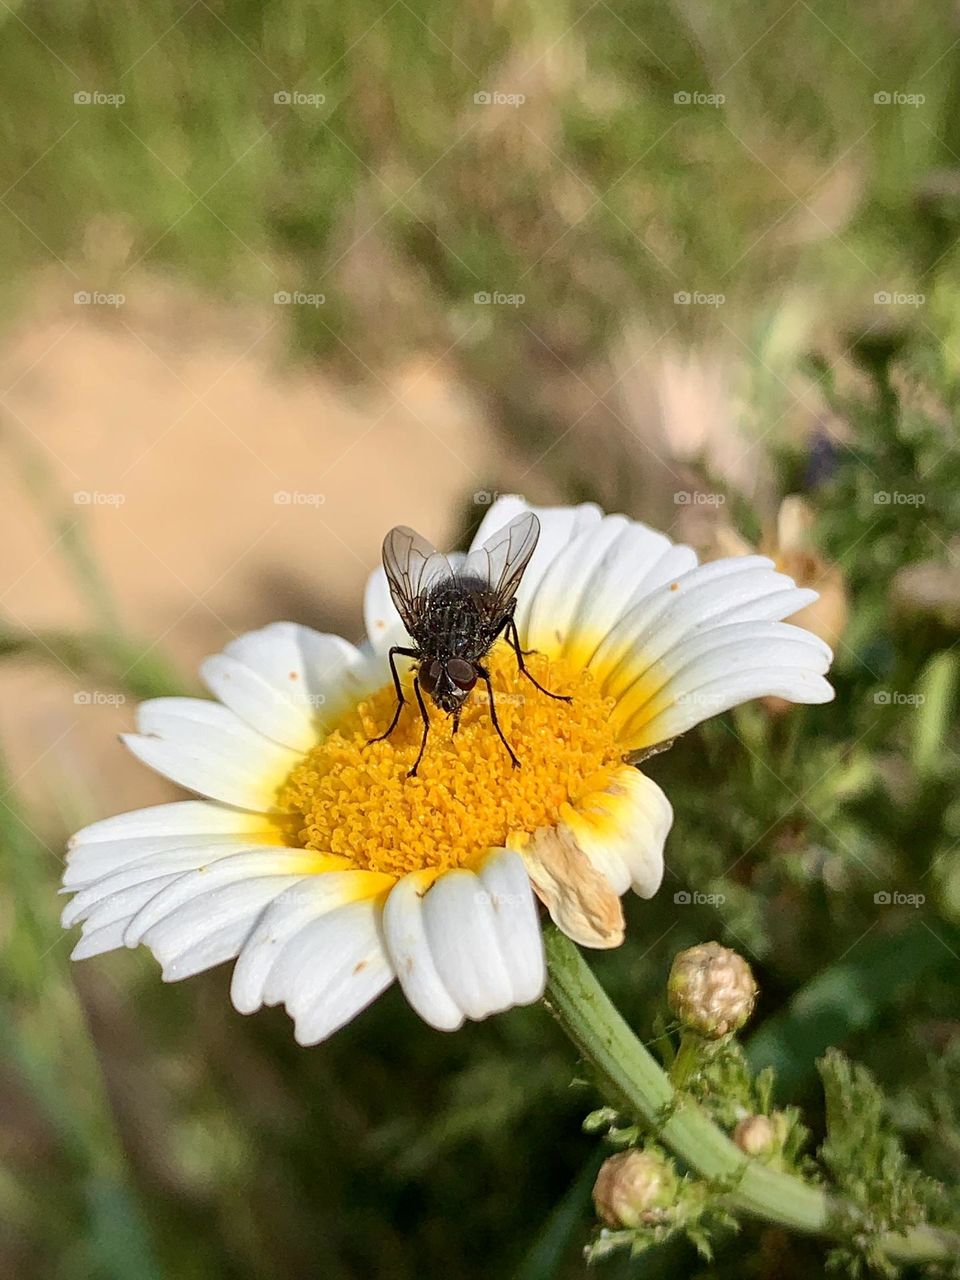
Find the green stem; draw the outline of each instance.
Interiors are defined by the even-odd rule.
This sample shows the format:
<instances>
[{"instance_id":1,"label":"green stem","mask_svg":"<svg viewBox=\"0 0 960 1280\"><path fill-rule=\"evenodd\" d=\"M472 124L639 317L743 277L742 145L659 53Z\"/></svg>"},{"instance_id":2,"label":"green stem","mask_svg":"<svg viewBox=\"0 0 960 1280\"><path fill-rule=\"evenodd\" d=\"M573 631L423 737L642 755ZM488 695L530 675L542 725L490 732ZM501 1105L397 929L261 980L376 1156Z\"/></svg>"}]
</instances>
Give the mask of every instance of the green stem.
<instances>
[{"instance_id":1,"label":"green stem","mask_svg":"<svg viewBox=\"0 0 960 1280\"><path fill-rule=\"evenodd\" d=\"M681 1090L685 1088L699 1062L702 1043L701 1038L692 1031L684 1031L681 1036L680 1046L669 1072L669 1079L675 1090Z\"/></svg>"},{"instance_id":2,"label":"green stem","mask_svg":"<svg viewBox=\"0 0 960 1280\"><path fill-rule=\"evenodd\" d=\"M610 1101L646 1122L668 1148L701 1177L730 1188L724 1199L731 1207L752 1215L805 1233L842 1236L850 1211L820 1188L746 1157L697 1103L675 1091L668 1077L615 1009L573 943L552 925L545 935L548 970L546 1004L585 1059L591 1063L600 1076ZM889 1232L880 1238L881 1247L892 1260L905 1262L940 1261L957 1257L960 1241L925 1225L903 1235Z\"/></svg>"}]
</instances>

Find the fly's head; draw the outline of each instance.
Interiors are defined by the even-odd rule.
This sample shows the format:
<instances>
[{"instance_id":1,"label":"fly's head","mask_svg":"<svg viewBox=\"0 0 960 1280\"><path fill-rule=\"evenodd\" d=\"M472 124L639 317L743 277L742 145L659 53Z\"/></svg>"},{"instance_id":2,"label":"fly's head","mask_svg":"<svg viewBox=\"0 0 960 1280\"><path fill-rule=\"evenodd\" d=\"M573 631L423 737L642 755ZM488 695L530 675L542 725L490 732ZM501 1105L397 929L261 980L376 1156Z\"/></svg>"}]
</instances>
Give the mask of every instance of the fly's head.
<instances>
[{"instance_id":1,"label":"fly's head","mask_svg":"<svg viewBox=\"0 0 960 1280\"><path fill-rule=\"evenodd\" d=\"M423 689L440 709L449 714L456 712L463 706L476 684L478 674L473 664L462 658L454 657L445 661L435 658L422 662L419 672L419 680Z\"/></svg>"}]
</instances>

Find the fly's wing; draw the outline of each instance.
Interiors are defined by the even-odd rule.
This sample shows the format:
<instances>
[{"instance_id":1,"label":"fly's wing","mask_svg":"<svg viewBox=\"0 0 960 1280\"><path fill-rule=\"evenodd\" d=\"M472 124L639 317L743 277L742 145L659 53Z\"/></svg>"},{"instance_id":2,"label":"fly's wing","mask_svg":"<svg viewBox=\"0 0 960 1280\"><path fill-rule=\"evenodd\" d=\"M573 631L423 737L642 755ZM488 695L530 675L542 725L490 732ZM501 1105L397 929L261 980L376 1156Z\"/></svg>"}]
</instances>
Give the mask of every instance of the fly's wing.
<instances>
[{"instance_id":1,"label":"fly's wing","mask_svg":"<svg viewBox=\"0 0 960 1280\"><path fill-rule=\"evenodd\" d=\"M425 610L430 589L438 582L454 574L446 557L440 553L426 540L409 527L399 526L390 530L383 543L382 559L392 598L408 632L415 638Z\"/></svg>"},{"instance_id":2,"label":"fly's wing","mask_svg":"<svg viewBox=\"0 0 960 1280\"><path fill-rule=\"evenodd\" d=\"M515 596L524 571L536 547L540 531L539 519L533 512L524 512L492 536L479 548L468 556L457 576L470 580L479 579L487 585L479 601L488 624L495 626L501 619Z\"/></svg>"}]
</instances>

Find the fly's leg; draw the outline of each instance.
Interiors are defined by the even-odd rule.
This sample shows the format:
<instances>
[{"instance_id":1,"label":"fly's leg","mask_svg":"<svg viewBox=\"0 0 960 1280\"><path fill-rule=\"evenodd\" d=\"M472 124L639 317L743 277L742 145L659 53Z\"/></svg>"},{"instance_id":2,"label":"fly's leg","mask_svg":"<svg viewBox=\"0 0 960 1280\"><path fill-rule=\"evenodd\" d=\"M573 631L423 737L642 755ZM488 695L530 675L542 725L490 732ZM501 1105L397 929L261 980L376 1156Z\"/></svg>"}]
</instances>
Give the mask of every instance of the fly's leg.
<instances>
[{"instance_id":1,"label":"fly's leg","mask_svg":"<svg viewBox=\"0 0 960 1280\"><path fill-rule=\"evenodd\" d=\"M486 669L478 664L474 665L479 677L484 680L487 686L491 720L496 731L511 758L513 769L521 767L520 762L504 735L498 720L496 712L494 694L489 673Z\"/></svg>"},{"instance_id":2,"label":"fly's leg","mask_svg":"<svg viewBox=\"0 0 960 1280\"><path fill-rule=\"evenodd\" d=\"M519 645L518 635L514 618L514 612L516 604L516 599L511 604L509 612L504 619L499 631L506 633L512 626L515 642L508 639L508 643L511 643L511 647L514 647L518 657L525 657L539 652L534 649L524 650Z\"/></svg>"},{"instance_id":3,"label":"fly's leg","mask_svg":"<svg viewBox=\"0 0 960 1280\"><path fill-rule=\"evenodd\" d=\"M413 766L408 773L408 777L416 776L417 772L425 751L430 725L428 713L422 696L419 679L415 676L413 686L423 722L423 734L419 753Z\"/></svg>"},{"instance_id":4,"label":"fly's leg","mask_svg":"<svg viewBox=\"0 0 960 1280\"><path fill-rule=\"evenodd\" d=\"M389 651L389 663L397 697L397 704L393 718L387 730L382 734L368 740L366 746L389 737L395 729L405 702L403 691L395 661L397 655L418 659L421 655L418 649L392 646Z\"/></svg>"},{"instance_id":5,"label":"fly's leg","mask_svg":"<svg viewBox=\"0 0 960 1280\"><path fill-rule=\"evenodd\" d=\"M513 649L516 655L520 672L528 678L540 692L551 698L568 702L572 701L570 696L553 693L542 686L528 670L524 663L524 655L534 651L523 651L520 646L518 632L512 613L505 624L506 639Z\"/></svg>"}]
</instances>

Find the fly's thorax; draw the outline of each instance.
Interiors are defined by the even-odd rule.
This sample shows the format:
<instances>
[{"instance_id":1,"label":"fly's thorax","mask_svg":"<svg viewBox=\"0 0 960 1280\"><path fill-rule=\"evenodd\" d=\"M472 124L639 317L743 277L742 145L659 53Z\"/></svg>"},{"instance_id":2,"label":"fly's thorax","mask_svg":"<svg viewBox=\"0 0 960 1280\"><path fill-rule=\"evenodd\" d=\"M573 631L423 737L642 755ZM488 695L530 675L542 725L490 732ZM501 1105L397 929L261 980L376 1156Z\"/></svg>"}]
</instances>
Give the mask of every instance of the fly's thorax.
<instances>
[{"instance_id":1,"label":"fly's thorax","mask_svg":"<svg viewBox=\"0 0 960 1280\"><path fill-rule=\"evenodd\" d=\"M440 581L431 588L415 639L425 657L478 659L488 652L500 628L493 631L486 603L489 587L479 579L465 578L451 578Z\"/></svg>"}]
</instances>

